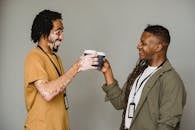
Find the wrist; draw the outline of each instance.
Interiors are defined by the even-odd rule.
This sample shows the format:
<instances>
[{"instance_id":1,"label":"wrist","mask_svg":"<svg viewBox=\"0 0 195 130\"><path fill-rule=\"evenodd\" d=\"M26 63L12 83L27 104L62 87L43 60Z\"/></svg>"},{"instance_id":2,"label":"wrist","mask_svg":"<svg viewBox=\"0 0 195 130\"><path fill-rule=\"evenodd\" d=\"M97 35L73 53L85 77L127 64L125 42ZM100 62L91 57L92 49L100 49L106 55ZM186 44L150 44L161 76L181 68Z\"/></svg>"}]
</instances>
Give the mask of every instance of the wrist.
<instances>
[{"instance_id":1,"label":"wrist","mask_svg":"<svg viewBox=\"0 0 195 130\"><path fill-rule=\"evenodd\" d=\"M66 72L66 76L68 76L71 80L79 71L79 65L80 64L76 63L72 65L70 69Z\"/></svg>"},{"instance_id":2,"label":"wrist","mask_svg":"<svg viewBox=\"0 0 195 130\"><path fill-rule=\"evenodd\" d=\"M112 84L114 82L114 78L111 67L110 69L108 69L105 73L104 71L104 75L106 82L107 85Z\"/></svg>"},{"instance_id":3,"label":"wrist","mask_svg":"<svg viewBox=\"0 0 195 130\"><path fill-rule=\"evenodd\" d=\"M73 68L77 73L80 72L80 61L76 62L73 66Z\"/></svg>"}]
</instances>

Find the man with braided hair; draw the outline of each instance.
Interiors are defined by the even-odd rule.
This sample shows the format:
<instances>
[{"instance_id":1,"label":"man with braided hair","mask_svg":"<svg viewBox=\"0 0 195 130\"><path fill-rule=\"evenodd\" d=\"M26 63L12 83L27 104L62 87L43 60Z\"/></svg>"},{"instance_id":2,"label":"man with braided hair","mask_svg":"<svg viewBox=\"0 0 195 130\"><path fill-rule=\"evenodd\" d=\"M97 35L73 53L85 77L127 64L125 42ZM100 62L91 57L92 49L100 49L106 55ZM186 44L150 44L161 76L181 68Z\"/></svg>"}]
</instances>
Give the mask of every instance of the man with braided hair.
<instances>
[{"instance_id":1,"label":"man with braided hair","mask_svg":"<svg viewBox=\"0 0 195 130\"><path fill-rule=\"evenodd\" d=\"M43 10L36 16L33 22L31 33L31 39L37 45L30 51L25 60L24 79L25 87L24 85L25 95L25 100L27 112L27 116L24 128L27 130L69 130L68 114L67 109L68 108L65 91L68 85L78 72L91 69L98 69L92 65L97 65L97 58L96 54L92 55L81 56L65 73L63 67L60 57L56 54L63 38L63 29L62 18L60 13L48 10Z\"/></svg>"},{"instance_id":2,"label":"man with braided hair","mask_svg":"<svg viewBox=\"0 0 195 130\"><path fill-rule=\"evenodd\" d=\"M107 59L104 60L104 65L101 71L103 72L105 79L106 83L102 87L106 94L105 100L108 101L109 100L116 109L119 110L123 109L122 121L121 125L120 130L178 130L179 128L184 106L186 102L186 93L183 82L178 74L172 66L167 57L167 50L170 42L170 38L169 31L164 27L160 25L148 25L145 29L141 36L140 41L137 46L139 53L139 59L134 70L130 73L128 78L122 89L119 86L117 81L114 77L111 67Z\"/></svg>"}]
</instances>

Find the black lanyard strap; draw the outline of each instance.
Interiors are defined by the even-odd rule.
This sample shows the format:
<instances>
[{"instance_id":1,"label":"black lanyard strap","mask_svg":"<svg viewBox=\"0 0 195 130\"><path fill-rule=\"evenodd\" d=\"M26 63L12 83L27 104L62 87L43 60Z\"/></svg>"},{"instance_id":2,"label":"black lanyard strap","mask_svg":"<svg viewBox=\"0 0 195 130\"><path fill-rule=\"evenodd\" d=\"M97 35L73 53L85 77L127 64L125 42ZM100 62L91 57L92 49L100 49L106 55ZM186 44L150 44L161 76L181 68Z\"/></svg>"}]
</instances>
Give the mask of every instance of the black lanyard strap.
<instances>
[{"instance_id":1,"label":"black lanyard strap","mask_svg":"<svg viewBox=\"0 0 195 130\"><path fill-rule=\"evenodd\" d=\"M37 44L38 49L39 47L40 49L43 53L46 53L44 54L48 56L46 57L48 57L50 61L53 65L58 74L58 76L61 76L61 74L56 65L50 57L44 50L43 48L38 45ZM65 88L64 95L64 100L65 98L64 103L67 110L69 107L68 98L66 93L66 89ZM54 54L57 60L58 64L60 68L60 70L61 70L61 66L59 62L58 57ZM62 72L63 71L61 71L61 72Z\"/></svg>"},{"instance_id":2,"label":"black lanyard strap","mask_svg":"<svg viewBox=\"0 0 195 130\"><path fill-rule=\"evenodd\" d=\"M53 65L58 74L58 76L61 76L61 74L56 65L50 57L44 50L43 48L38 45L37 46L39 49L40 47L40 50L46 54L50 61ZM54 54L56 58L60 68L61 68L58 60L58 57Z\"/></svg>"},{"instance_id":3,"label":"black lanyard strap","mask_svg":"<svg viewBox=\"0 0 195 130\"><path fill-rule=\"evenodd\" d=\"M135 91L133 96L133 100L134 99L137 93L141 87L144 82L151 76L153 72L151 73L147 76L147 77L143 79L138 88L137 90L137 87L138 83L143 73L140 75L136 82ZM154 71L155 71L155 70L154 69Z\"/></svg>"},{"instance_id":4,"label":"black lanyard strap","mask_svg":"<svg viewBox=\"0 0 195 130\"><path fill-rule=\"evenodd\" d=\"M144 82L158 69L165 63L167 59L166 59L160 64L162 65L160 65L152 72L145 78L143 79L138 88L137 90L137 86L141 76L142 76L143 72L141 73L136 82L135 91L133 97L133 101L137 93L141 87Z\"/></svg>"}]
</instances>

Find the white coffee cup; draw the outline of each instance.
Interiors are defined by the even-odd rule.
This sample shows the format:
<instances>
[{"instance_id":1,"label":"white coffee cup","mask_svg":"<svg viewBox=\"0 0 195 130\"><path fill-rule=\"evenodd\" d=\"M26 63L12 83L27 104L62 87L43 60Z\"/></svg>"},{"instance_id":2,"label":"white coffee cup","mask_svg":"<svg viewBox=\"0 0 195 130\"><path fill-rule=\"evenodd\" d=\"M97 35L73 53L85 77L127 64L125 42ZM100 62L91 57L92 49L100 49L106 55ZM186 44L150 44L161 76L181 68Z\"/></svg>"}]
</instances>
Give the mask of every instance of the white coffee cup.
<instances>
[{"instance_id":1,"label":"white coffee cup","mask_svg":"<svg viewBox=\"0 0 195 130\"><path fill-rule=\"evenodd\" d=\"M85 50L84 53L84 55L94 54L97 53L98 57L97 55L98 59L98 65L93 65L98 67L96 68L99 70L101 70L101 69L103 66L103 60L105 57L106 56L104 52L98 52L94 50Z\"/></svg>"}]
</instances>

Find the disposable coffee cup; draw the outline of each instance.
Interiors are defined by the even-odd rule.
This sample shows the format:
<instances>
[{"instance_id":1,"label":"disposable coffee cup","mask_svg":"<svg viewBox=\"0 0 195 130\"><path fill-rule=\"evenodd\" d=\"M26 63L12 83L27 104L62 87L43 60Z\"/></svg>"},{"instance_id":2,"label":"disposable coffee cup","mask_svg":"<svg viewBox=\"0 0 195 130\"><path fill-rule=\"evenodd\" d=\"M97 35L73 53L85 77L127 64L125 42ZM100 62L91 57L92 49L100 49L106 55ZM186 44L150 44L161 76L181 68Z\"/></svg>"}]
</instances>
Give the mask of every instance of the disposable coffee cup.
<instances>
[{"instance_id":1,"label":"disposable coffee cup","mask_svg":"<svg viewBox=\"0 0 195 130\"><path fill-rule=\"evenodd\" d=\"M97 69L100 70L102 69L104 61L103 60L105 57L106 56L104 52L97 52L98 56L98 62Z\"/></svg>"},{"instance_id":2,"label":"disposable coffee cup","mask_svg":"<svg viewBox=\"0 0 195 130\"><path fill-rule=\"evenodd\" d=\"M84 55L88 55L95 54L98 52L94 50L84 50ZM91 65L96 67L98 66L96 65Z\"/></svg>"},{"instance_id":3,"label":"disposable coffee cup","mask_svg":"<svg viewBox=\"0 0 195 130\"><path fill-rule=\"evenodd\" d=\"M103 66L103 60L105 57L105 53L103 52L98 52L94 50L85 50L84 53L84 55L88 55L97 53L98 57L97 55L98 61L98 65L94 65L92 66L96 66L98 70L101 70Z\"/></svg>"},{"instance_id":4,"label":"disposable coffee cup","mask_svg":"<svg viewBox=\"0 0 195 130\"><path fill-rule=\"evenodd\" d=\"M88 55L98 53L94 50L84 50L84 55Z\"/></svg>"}]
</instances>

